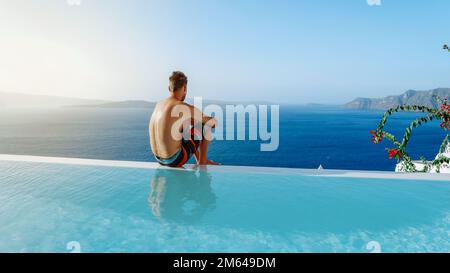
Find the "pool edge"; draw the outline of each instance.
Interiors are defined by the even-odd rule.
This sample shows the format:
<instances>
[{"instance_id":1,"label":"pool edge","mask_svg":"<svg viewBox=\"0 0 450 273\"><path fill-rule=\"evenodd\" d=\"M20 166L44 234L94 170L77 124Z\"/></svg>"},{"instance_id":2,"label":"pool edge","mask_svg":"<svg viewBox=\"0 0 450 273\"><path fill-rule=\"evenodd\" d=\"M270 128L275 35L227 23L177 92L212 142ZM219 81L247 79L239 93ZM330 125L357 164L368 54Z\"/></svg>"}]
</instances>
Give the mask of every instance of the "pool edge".
<instances>
[{"instance_id":1,"label":"pool edge","mask_svg":"<svg viewBox=\"0 0 450 273\"><path fill-rule=\"evenodd\" d=\"M364 178L383 179L428 180L450 182L450 174L426 173L401 173L382 171L346 170L335 170L327 169L321 170L313 169L291 168L269 167L239 166L224 165L219 166L208 166L204 168L218 172L251 172L255 173L282 174L334 177ZM42 156L22 155L0 154L0 161L27 162L58 164L93 166L118 167L144 169L174 169L161 166L155 162L128 161L74 158ZM176 169L182 171L190 171L196 166L187 164L186 168L182 168Z\"/></svg>"}]
</instances>

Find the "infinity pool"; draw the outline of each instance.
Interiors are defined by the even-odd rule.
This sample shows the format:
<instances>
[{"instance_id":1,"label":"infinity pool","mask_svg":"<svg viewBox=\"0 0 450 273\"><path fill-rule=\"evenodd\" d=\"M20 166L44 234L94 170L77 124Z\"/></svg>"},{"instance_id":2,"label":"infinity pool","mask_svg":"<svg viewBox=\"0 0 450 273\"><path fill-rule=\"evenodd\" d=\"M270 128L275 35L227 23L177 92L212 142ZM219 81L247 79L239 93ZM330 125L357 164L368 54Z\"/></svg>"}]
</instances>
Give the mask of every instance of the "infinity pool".
<instances>
[{"instance_id":1,"label":"infinity pool","mask_svg":"<svg viewBox=\"0 0 450 273\"><path fill-rule=\"evenodd\" d=\"M87 164L82 160L70 162L62 159L20 161L0 158L0 252L264 252L450 252L450 184L448 175L416 176L388 173L321 171L220 167L201 169L172 170L157 168L155 164L136 163L110 164L93 162Z\"/></svg>"}]
</instances>

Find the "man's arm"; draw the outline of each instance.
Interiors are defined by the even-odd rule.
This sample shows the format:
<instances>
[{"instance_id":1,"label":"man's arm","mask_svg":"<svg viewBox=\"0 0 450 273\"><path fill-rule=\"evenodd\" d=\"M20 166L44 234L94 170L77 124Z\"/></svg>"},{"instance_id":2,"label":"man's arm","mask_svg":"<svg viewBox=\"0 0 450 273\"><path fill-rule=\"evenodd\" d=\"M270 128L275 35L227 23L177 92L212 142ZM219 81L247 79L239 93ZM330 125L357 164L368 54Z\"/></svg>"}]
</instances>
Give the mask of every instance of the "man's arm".
<instances>
[{"instance_id":1,"label":"man's arm","mask_svg":"<svg viewBox=\"0 0 450 273\"><path fill-rule=\"evenodd\" d=\"M183 103L187 106L188 106L191 112L191 120L192 124L200 123L203 125L207 124L209 126L212 128L213 128L216 126L217 122L215 118L211 117L206 115L197 108L192 105L185 103Z\"/></svg>"}]
</instances>

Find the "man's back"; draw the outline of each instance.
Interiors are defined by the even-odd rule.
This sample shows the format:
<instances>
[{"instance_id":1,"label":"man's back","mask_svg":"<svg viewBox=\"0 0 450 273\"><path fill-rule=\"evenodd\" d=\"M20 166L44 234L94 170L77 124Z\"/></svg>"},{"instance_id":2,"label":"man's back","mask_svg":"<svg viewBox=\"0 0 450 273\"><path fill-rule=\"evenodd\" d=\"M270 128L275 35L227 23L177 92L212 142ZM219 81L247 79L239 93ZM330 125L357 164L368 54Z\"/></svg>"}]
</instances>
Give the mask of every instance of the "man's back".
<instances>
[{"instance_id":1,"label":"man's back","mask_svg":"<svg viewBox=\"0 0 450 273\"><path fill-rule=\"evenodd\" d=\"M149 127L150 141L151 148L154 154L159 157L164 158L168 158L176 153L180 148L181 144L181 140L175 140L180 136L172 136L172 128L174 124L180 117L172 117L171 114L173 108L177 105L184 104L176 99L169 98L162 101L158 102L155 108L151 118ZM180 133L181 127L176 130L176 133Z\"/></svg>"}]
</instances>

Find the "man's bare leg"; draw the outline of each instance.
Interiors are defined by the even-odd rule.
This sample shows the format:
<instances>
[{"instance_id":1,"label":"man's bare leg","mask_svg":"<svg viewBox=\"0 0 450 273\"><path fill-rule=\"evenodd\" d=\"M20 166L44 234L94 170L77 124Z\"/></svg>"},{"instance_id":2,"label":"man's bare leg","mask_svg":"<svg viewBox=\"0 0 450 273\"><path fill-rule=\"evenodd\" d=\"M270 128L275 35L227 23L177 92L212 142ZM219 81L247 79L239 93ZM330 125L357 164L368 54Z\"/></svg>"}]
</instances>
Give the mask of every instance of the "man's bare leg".
<instances>
[{"instance_id":1,"label":"man's bare leg","mask_svg":"<svg viewBox=\"0 0 450 273\"><path fill-rule=\"evenodd\" d=\"M203 139L200 144L199 150L200 148L199 159L199 165L207 165L207 156L209 145L209 141L205 139Z\"/></svg>"},{"instance_id":2,"label":"man's bare leg","mask_svg":"<svg viewBox=\"0 0 450 273\"><path fill-rule=\"evenodd\" d=\"M197 164L200 164L200 151L199 153L200 145L199 148L194 154L194 156L196 160Z\"/></svg>"},{"instance_id":3,"label":"man's bare leg","mask_svg":"<svg viewBox=\"0 0 450 273\"><path fill-rule=\"evenodd\" d=\"M207 155L211 137L211 129L207 127L205 134L206 136L200 141L199 148L195 154L194 155L198 164L201 165L219 165L219 164L211 160L207 160Z\"/></svg>"},{"instance_id":4,"label":"man's bare leg","mask_svg":"<svg viewBox=\"0 0 450 273\"><path fill-rule=\"evenodd\" d=\"M194 155L195 158L198 165L219 165L219 164L211 160L208 160L207 157L208 149L210 141L203 139L200 143L199 149L198 150Z\"/></svg>"}]
</instances>

